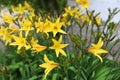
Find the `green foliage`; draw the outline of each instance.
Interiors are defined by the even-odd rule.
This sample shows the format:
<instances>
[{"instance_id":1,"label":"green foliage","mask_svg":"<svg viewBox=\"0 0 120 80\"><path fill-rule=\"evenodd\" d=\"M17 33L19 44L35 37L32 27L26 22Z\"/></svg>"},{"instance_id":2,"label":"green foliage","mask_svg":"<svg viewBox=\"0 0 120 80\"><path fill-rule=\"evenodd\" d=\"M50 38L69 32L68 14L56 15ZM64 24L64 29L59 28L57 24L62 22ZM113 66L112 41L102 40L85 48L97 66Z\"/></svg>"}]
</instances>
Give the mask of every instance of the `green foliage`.
<instances>
[{"instance_id":1,"label":"green foliage","mask_svg":"<svg viewBox=\"0 0 120 80\"><path fill-rule=\"evenodd\" d=\"M0 76L0 80L15 80L13 79L20 80L32 80L40 78L39 79L43 76L38 75L41 74L41 69L40 71L38 64L39 66L40 57L36 56L33 54L30 56L30 55L26 57L23 56L15 53L9 52L8 52L3 54L1 53L0 52L1 61L0 66L1 64L0 68L1 68ZM34 60L35 59L37 60ZM4 68L6 69L3 69Z\"/></svg>"}]
</instances>

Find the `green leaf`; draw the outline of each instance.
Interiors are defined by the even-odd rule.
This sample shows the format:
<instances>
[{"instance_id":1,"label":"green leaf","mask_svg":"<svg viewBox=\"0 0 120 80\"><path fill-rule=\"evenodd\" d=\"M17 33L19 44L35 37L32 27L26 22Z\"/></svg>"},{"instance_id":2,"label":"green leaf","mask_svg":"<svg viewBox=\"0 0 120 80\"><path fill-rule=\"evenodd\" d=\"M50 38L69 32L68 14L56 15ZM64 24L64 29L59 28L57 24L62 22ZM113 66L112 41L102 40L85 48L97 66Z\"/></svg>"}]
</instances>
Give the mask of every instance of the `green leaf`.
<instances>
[{"instance_id":1,"label":"green leaf","mask_svg":"<svg viewBox=\"0 0 120 80\"><path fill-rule=\"evenodd\" d=\"M82 68L81 75L81 77L84 79L82 80L87 80L87 73L86 69Z\"/></svg>"},{"instance_id":2,"label":"green leaf","mask_svg":"<svg viewBox=\"0 0 120 80\"><path fill-rule=\"evenodd\" d=\"M74 66L70 66L69 68L68 66L68 70L70 70L75 73L76 71L75 67Z\"/></svg>"},{"instance_id":3,"label":"green leaf","mask_svg":"<svg viewBox=\"0 0 120 80\"><path fill-rule=\"evenodd\" d=\"M20 62L18 63L9 65L8 68L9 69L15 69L20 68L18 67L24 63Z\"/></svg>"},{"instance_id":4,"label":"green leaf","mask_svg":"<svg viewBox=\"0 0 120 80\"><path fill-rule=\"evenodd\" d=\"M100 68L98 72L96 72L96 80L105 80L105 79L107 75L110 71L111 68L105 66L101 68L101 70Z\"/></svg>"},{"instance_id":5,"label":"green leaf","mask_svg":"<svg viewBox=\"0 0 120 80\"><path fill-rule=\"evenodd\" d=\"M66 77L62 80L68 80Z\"/></svg>"},{"instance_id":6,"label":"green leaf","mask_svg":"<svg viewBox=\"0 0 120 80\"><path fill-rule=\"evenodd\" d=\"M53 80L57 80L58 73L54 73L52 79Z\"/></svg>"},{"instance_id":7,"label":"green leaf","mask_svg":"<svg viewBox=\"0 0 120 80\"><path fill-rule=\"evenodd\" d=\"M34 80L38 78L37 76L32 76L32 77L27 80Z\"/></svg>"}]
</instances>

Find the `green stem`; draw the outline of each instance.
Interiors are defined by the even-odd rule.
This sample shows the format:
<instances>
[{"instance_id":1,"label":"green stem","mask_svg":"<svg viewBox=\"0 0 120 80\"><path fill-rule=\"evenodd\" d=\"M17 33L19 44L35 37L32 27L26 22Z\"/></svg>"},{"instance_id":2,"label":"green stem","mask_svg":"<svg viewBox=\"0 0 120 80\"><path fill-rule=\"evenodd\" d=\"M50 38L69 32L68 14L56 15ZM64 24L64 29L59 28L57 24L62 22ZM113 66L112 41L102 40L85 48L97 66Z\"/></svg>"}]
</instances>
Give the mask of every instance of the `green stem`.
<instances>
[{"instance_id":1,"label":"green stem","mask_svg":"<svg viewBox=\"0 0 120 80\"><path fill-rule=\"evenodd\" d=\"M92 35L93 29L93 25L92 25L90 34L90 38L89 45L91 44L92 40Z\"/></svg>"},{"instance_id":2,"label":"green stem","mask_svg":"<svg viewBox=\"0 0 120 80\"><path fill-rule=\"evenodd\" d=\"M78 57L77 66L78 70L77 74L78 72L77 80L80 80L80 76L81 64L82 56L82 52L80 50L80 55Z\"/></svg>"}]
</instances>

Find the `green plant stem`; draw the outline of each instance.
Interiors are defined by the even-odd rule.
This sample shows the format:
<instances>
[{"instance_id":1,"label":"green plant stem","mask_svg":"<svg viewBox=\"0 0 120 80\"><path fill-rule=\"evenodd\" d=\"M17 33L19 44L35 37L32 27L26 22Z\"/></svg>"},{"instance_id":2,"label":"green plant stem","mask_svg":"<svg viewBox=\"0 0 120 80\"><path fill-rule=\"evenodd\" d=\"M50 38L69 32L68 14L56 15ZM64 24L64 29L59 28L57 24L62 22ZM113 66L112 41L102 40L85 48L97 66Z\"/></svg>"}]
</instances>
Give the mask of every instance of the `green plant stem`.
<instances>
[{"instance_id":1,"label":"green plant stem","mask_svg":"<svg viewBox=\"0 0 120 80\"><path fill-rule=\"evenodd\" d=\"M68 72L67 69L68 65L68 61L66 62L62 56L57 57L59 58L61 65L62 66L66 76L67 80L69 80Z\"/></svg>"},{"instance_id":2,"label":"green plant stem","mask_svg":"<svg viewBox=\"0 0 120 80\"><path fill-rule=\"evenodd\" d=\"M80 80L80 72L81 68L82 56L82 54L83 56L82 51L80 51L78 57L77 62L76 60L77 64L78 71L77 74L78 72L77 80Z\"/></svg>"},{"instance_id":3,"label":"green plant stem","mask_svg":"<svg viewBox=\"0 0 120 80\"><path fill-rule=\"evenodd\" d=\"M64 69L67 79L68 80L69 80L68 71L66 70L67 66L65 66ZM67 64L66 63L66 65L67 65Z\"/></svg>"},{"instance_id":4,"label":"green plant stem","mask_svg":"<svg viewBox=\"0 0 120 80\"><path fill-rule=\"evenodd\" d=\"M93 29L93 25L92 25L90 34L90 38L89 45L91 44L92 40L92 35Z\"/></svg>"},{"instance_id":5,"label":"green plant stem","mask_svg":"<svg viewBox=\"0 0 120 80\"><path fill-rule=\"evenodd\" d=\"M87 39L88 32L89 28L87 27L90 25L86 25L86 32L85 39Z\"/></svg>"}]
</instances>

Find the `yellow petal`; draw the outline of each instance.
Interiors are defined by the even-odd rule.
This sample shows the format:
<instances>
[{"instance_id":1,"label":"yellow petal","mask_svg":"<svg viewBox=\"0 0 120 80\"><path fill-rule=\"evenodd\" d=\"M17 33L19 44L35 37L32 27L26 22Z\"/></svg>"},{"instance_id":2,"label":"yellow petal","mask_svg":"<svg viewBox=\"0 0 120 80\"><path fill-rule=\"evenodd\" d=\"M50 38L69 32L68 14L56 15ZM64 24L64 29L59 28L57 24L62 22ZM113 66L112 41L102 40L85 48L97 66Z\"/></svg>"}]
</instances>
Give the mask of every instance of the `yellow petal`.
<instances>
[{"instance_id":1,"label":"yellow petal","mask_svg":"<svg viewBox=\"0 0 120 80\"><path fill-rule=\"evenodd\" d=\"M66 34L66 32L62 30L61 30L58 32L65 34Z\"/></svg>"},{"instance_id":2,"label":"yellow petal","mask_svg":"<svg viewBox=\"0 0 120 80\"><path fill-rule=\"evenodd\" d=\"M50 62L45 53L44 58L45 63L46 62Z\"/></svg>"},{"instance_id":3,"label":"yellow petal","mask_svg":"<svg viewBox=\"0 0 120 80\"><path fill-rule=\"evenodd\" d=\"M56 31L53 31L53 37L55 37L57 33Z\"/></svg>"},{"instance_id":4,"label":"yellow petal","mask_svg":"<svg viewBox=\"0 0 120 80\"><path fill-rule=\"evenodd\" d=\"M53 43L56 43L59 42L54 39L52 39Z\"/></svg>"},{"instance_id":5,"label":"yellow petal","mask_svg":"<svg viewBox=\"0 0 120 80\"><path fill-rule=\"evenodd\" d=\"M55 67L53 66L49 66L45 71L45 79L46 77L50 71Z\"/></svg>"},{"instance_id":6,"label":"yellow petal","mask_svg":"<svg viewBox=\"0 0 120 80\"><path fill-rule=\"evenodd\" d=\"M101 48L103 44L103 42L101 38L100 38L98 42L95 47L97 48Z\"/></svg>"},{"instance_id":7,"label":"yellow petal","mask_svg":"<svg viewBox=\"0 0 120 80\"><path fill-rule=\"evenodd\" d=\"M99 50L95 50L96 54L108 53L108 51L101 49L97 49Z\"/></svg>"},{"instance_id":8,"label":"yellow petal","mask_svg":"<svg viewBox=\"0 0 120 80\"><path fill-rule=\"evenodd\" d=\"M67 56L65 52L61 49L60 52L62 55Z\"/></svg>"},{"instance_id":9,"label":"yellow petal","mask_svg":"<svg viewBox=\"0 0 120 80\"><path fill-rule=\"evenodd\" d=\"M55 61L51 61L46 57L48 56L44 55L44 61L46 62L40 65L39 66L43 68L46 68L44 72L45 72L45 77L43 78L47 78L46 77L51 70L58 66L59 66L59 64L54 62Z\"/></svg>"},{"instance_id":10,"label":"yellow petal","mask_svg":"<svg viewBox=\"0 0 120 80\"><path fill-rule=\"evenodd\" d=\"M45 68L51 65L47 64L49 63L44 63L38 66L41 66L39 67Z\"/></svg>"},{"instance_id":11,"label":"yellow petal","mask_svg":"<svg viewBox=\"0 0 120 80\"><path fill-rule=\"evenodd\" d=\"M62 35L61 35L58 42L61 43L62 41Z\"/></svg>"},{"instance_id":12,"label":"yellow petal","mask_svg":"<svg viewBox=\"0 0 120 80\"><path fill-rule=\"evenodd\" d=\"M70 44L62 44L61 43L60 48L63 48L69 45Z\"/></svg>"},{"instance_id":13,"label":"yellow petal","mask_svg":"<svg viewBox=\"0 0 120 80\"><path fill-rule=\"evenodd\" d=\"M34 50L36 52L40 52L46 49L48 47L44 46L42 46L37 44L33 46L32 50Z\"/></svg>"},{"instance_id":14,"label":"yellow petal","mask_svg":"<svg viewBox=\"0 0 120 80\"><path fill-rule=\"evenodd\" d=\"M45 79L46 77L51 70L58 66L59 66L59 64L54 62L50 64L52 65L49 66L48 65L45 71Z\"/></svg>"},{"instance_id":15,"label":"yellow petal","mask_svg":"<svg viewBox=\"0 0 120 80\"><path fill-rule=\"evenodd\" d=\"M56 53L57 58L59 55L59 50L57 48L55 51Z\"/></svg>"},{"instance_id":16,"label":"yellow petal","mask_svg":"<svg viewBox=\"0 0 120 80\"><path fill-rule=\"evenodd\" d=\"M99 58L101 62L103 62L102 57L98 55L94 55Z\"/></svg>"}]
</instances>

